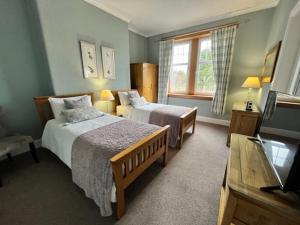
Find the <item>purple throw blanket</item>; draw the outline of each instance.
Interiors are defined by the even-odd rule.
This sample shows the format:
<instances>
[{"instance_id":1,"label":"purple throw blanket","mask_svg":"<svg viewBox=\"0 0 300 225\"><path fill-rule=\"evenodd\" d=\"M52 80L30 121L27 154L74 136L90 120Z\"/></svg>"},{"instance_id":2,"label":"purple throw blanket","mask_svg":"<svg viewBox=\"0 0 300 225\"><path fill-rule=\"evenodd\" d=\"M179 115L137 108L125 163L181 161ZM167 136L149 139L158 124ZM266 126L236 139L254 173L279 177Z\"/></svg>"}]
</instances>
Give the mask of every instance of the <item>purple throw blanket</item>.
<instances>
[{"instance_id":1,"label":"purple throw blanket","mask_svg":"<svg viewBox=\"0 0 300 225\"><path fill-rule=\"evenodd\" d=\"M81 135L76 138L72 146L72 151L71 160L73 182L75 183L85 191L86 196L94 200L96 204L100 207L101 216L109 216L112 214L111 203L111 193L113 182L113 177L110 159L115 155L143 138L160 129L159 126L137 122L124 119L120 121L92 130Z\"/></svg>"},{"instance_id":2,"label":"purple throw blanket","mask_svg":"<svg viewBox=\"0 0 300 225\"><path fill-rule=\"evenodd\" d=\"M150 115L149 122L151 124L155 124L161 126L169 125L171 126L169 140L169 145L172 147L176 147L176 145L178 138L180 130L180 117L186 113L190 112L191 108L179 106L167 105L158 108L152 111Z\"/></svg>"}]
</instances>

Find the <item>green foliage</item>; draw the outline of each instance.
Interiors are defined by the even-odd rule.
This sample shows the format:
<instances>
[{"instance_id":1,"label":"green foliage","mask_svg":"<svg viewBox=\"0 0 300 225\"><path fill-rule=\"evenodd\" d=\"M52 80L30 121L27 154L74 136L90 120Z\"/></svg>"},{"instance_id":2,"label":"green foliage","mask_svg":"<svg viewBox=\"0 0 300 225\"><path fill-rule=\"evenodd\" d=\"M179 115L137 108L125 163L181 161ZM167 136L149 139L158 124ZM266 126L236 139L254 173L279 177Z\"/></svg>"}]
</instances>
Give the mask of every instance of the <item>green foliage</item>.
<instances>
[{"instance_id":1,"label":"green foliage","mask_svg":"<svg viewBox=\"0 0 300 225\"><path fill-rule=\"evenodd\" d=\"M212 63L201 63L200 65L199 63L199 68L198 73L196 77L196 91L199 92L213 92L214 90L215 82L214 84L213 69Z\"/></svg>"}]
</instances>

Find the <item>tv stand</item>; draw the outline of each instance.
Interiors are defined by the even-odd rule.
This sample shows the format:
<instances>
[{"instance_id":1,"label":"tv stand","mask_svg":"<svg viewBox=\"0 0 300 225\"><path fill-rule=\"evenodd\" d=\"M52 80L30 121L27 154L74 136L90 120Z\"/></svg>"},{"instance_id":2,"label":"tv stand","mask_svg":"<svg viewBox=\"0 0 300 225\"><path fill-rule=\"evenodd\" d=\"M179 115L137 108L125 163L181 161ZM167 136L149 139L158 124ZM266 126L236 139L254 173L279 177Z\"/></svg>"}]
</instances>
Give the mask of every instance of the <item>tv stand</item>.
<instances>
[{"instance_id":1,"label":"tv stand","mask_svg":"<svg viewBox=\"0 0 300 225\"><path fill-rule=\"evenodd\" d=\"M233 224L254 225L300 225L300 196L292 192L270 192L278 188L278 182L262 150L262 146L248 139L248 136L236 134L232 134L231 139L231 143L228 162L221 191L220 205L219 210L218 225L229 225ZM260 190L262 186L266 190L264 191Z\"/></svg>"}]
</instances>

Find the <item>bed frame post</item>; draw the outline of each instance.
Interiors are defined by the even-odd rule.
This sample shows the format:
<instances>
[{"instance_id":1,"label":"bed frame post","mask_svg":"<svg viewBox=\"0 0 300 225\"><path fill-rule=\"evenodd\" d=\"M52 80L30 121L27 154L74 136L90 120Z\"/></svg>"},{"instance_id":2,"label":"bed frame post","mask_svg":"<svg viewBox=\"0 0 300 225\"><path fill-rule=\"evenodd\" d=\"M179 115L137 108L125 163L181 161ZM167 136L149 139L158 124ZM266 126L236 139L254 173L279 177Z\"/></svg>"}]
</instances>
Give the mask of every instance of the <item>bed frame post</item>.
<instances>
[{"instance_id":1,"label":"bed frame post","mask_svg":"<svg viewBox=\"0 0 300 225\"><path fill-rule=\"evenodd\" d=\"M193 123L192 132L193 135L195 131L196 118L196 116Z\"/></svg>"},{"instance_id":2,"label":"bed frame post","mask_svg":"<svg viewBox=\"0 0 300 225\"><path fill-rule=\"evenodd\" d=\"M124 215L125 211L125 205L124 190L122 189L117 189L116 193L117 199L117 219L119 219Z\"/></svg>"},{"instance_id":3,"label":"bed frame post","mask_svg":"<svg viewBox=\"0 0 300 225\"><path fill-rule=\"evenodd\" d=\"M185 114L180 117L180 126L179 139L177 145L178 148L181 149L183 142L183 137L185 132L192 126L192 132L193 134L195 130L195 126L197 111L198 107L194 107L191 111Z\"/></svg>"},{"instance_id":4,"label":"bed frame post","mask_svg":"<svg viewBox=\"0 0 300 225\"><path fill-rule=\"evenodd\" d=\"M162 164L164 168L167 164L168 158L168 154L169 138L169 132L166 133L168 134L166 134L164 143L165 149L163 156L163 162Z\"/></svg>"}]
</instances>

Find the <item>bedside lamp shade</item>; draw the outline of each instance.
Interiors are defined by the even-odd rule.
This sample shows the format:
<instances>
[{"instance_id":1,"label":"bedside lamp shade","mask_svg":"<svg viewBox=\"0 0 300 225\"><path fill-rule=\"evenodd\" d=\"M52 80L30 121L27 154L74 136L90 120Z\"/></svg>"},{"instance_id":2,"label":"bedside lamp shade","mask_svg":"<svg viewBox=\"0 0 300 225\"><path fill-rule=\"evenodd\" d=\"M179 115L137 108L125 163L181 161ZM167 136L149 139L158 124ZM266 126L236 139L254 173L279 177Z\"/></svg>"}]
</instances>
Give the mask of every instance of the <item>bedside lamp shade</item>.
<instances>
[{"instance_id":1,"label":"bedside lamp shade","mask_svg":"<svg viewBox=\"0 0 300 225\"><path fill-rule=\"evenodd\" d=\"M260 79L258 76L251 76L247 77L247 78L242 85L242 87L247 88L261 88L261 84Z\"/></svg>"},{"instance_id":2,"label":"bedside lamp shade","mask_svg":"<svg viewBox=\"0 0 300 225\"><path fill-rule=\"evenodd\" d=\"M100 93L100 100L105 101L113 101L115 99L111 91L109 90L102 90Z\"/></svg>"}]
</instances>

